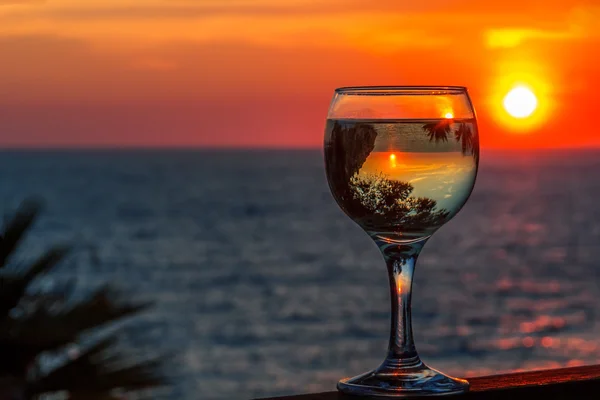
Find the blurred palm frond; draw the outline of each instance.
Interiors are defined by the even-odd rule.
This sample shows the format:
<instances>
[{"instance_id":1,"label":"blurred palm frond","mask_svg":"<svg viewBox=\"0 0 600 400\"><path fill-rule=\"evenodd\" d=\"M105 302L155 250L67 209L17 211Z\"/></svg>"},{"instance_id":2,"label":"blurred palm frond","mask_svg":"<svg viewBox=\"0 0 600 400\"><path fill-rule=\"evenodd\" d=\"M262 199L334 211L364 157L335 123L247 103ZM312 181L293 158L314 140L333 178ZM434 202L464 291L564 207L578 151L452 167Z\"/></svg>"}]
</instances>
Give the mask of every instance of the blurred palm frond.
<instances>
[{"instance_id":1,"label":"blurred palm frond","mask_svg":"<svg viewBox=\"0 0 600 400\"><path fill-rule=\"evenodd\" d=\"M28 201L23 203L12 218L6 224L0 236L0 399L9 396L24 399L33 399L43 394L59 392L67 392L69 399L104 400L117 400L116 392L132 392L167 385L161 370L164 358L160 357L141 361L125 354L117 346L119 331L96 339L95 343L83 351L75 354L67 349L80 343L85 334L87 340L95 329L106 327L119 320L136 314L150 307L150 303L128 301L127 296L108 285L100 288L86 298L75 302L70 300L72 285L59 292L28 294L28 288L39 277L52 271L69 253L69 246L54 246L27 267L7 268L39 214L41 207L38 202ZM42 372L41 356L62 354L66 361L48 372Z\"/></svg>"}]
</instances>

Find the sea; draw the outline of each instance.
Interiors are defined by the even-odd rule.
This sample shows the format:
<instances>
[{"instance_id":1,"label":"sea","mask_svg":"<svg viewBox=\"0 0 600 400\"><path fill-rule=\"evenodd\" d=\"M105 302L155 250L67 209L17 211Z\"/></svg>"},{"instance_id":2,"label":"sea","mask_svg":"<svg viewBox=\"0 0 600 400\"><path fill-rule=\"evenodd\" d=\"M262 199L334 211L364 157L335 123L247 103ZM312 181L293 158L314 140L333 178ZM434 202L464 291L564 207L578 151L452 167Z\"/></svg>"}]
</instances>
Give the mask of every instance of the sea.
<instances>
[{"instance_id":1,"label":"sea","mask_svg":"<svg viewBox=\"0 0 600 400\"><path fill-rule=\"evenodd\" d=\"M9 217L22 201L33 197L44 201L44 210L14 262L29 260L55 243L69 243L73 249L68 259L30 290L51 290L69 282L75 286L73 297L83 296L105 283L119 288L126 299L154 302L152 308L118 325L125 348L146 355L167 354L163 372L171 384L155 398L200 399L242 399L335 390L336 380L378 367L386 352L389 327L389 293L384 263L374 243L335 204L325 179L322 151L314 150L7 150L0 152L0 212ZM600 363L600 150L514 150L510 151L483 151L475 191L462 211L430 238L419 259L413 290L413 326L417 348L426 363L449 374L469 376Z\"/></svg>"}]
</instances>

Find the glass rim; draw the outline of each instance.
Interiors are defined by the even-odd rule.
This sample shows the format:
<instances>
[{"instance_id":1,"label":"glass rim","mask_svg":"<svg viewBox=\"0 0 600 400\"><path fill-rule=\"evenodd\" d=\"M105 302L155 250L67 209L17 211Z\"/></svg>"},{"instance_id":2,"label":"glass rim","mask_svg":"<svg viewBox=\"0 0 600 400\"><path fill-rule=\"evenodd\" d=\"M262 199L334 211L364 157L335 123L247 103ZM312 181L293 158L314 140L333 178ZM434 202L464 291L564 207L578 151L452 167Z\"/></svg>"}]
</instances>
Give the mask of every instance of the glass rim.
<instances>
[{"instance_id":1,"label":"glass rim","mask_svg":"<svg viewBox=\"0 0 600 400\"><path fill-rule=\"evenodd\" d=\"M335 94L348 95L370 95L374 96L381 95L408 95L449 94L467 94L467 87L463 86L438 86L416 85L402 86L356 86L340 87L335 89Z\"/></svg>"}]
</instances>

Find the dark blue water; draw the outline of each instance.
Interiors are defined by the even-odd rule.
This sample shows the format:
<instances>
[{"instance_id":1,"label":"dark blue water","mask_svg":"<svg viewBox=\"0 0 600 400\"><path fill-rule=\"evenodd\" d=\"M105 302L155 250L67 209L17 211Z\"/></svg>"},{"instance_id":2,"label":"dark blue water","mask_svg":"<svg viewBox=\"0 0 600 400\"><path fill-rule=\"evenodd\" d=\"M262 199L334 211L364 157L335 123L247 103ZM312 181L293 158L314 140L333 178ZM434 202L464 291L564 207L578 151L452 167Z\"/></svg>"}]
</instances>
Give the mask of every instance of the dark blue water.
<instances>
[{"instance_id":1,"label":"dark blue water","mask_svg":"<svg viewBox=\"0 0 600 400\"><path fill-rule=\"evenodd\" d=\"M137 298L156 300L155 308L131 322L131 333L124 340L149 353L168 352L178 355L168 370L175 383L169 397L183 399L224 399L331 390L339 377L357 374L378 365L385 353L388 328L388 293L384 264L371 240L337 208L325 183L321 153L304 151L83 151L75 152L0 152L0 209L7 213L26 197L36 195L46 200L46 211L26 245L26 257L57 241L70 241L78 248L70 259L43 284L48 285L76 276L81 293L102 282L114 282ZM424 359L434 367L459 376L600 362L600 285L600 152L572 151L568 152L484 152L476 189L464 210L431 238L422 255L415 279L413 315L417 345Z\"/></svg>"}]
</instances>

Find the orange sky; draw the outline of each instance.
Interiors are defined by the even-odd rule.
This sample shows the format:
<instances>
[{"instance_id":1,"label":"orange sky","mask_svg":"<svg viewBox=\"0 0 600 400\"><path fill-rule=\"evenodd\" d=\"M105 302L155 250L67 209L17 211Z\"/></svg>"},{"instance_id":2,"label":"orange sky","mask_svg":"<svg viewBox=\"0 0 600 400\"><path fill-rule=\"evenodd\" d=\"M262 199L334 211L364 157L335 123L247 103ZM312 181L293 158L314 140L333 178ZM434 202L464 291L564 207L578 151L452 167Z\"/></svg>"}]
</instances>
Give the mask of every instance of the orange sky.
<instances>
[{"instance_id":1,"label":"orange sky","mask_svg":"<svg viewBox=\"0 0 600 400\"><path fill-rule=\"evenodd\" d=\"M325 118L334 87L370 84L429 84L468 85L478 111L482 146L515 148L600 145L600 132L590 123L597 118L597 91L600 87L600 4L595 0L574 2L560 1L509 0L489 2L480 0L379 1L349 0L0 0L0 146L89 146L98 145L155 146L159 145L321 147ZM541 106L532 119L516 123L502 109L502 97L518 80L533 87Z\"/></svg>"}]
</instances>

